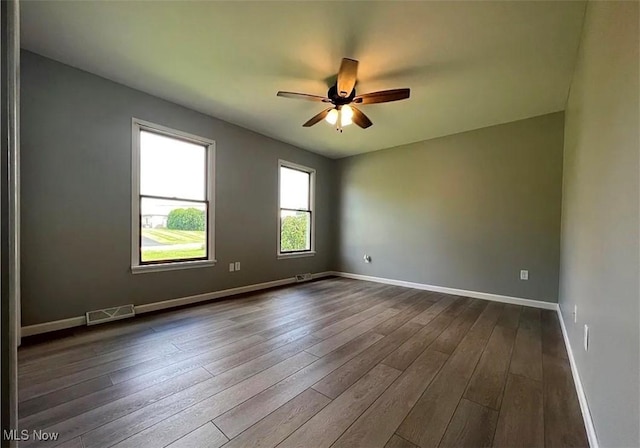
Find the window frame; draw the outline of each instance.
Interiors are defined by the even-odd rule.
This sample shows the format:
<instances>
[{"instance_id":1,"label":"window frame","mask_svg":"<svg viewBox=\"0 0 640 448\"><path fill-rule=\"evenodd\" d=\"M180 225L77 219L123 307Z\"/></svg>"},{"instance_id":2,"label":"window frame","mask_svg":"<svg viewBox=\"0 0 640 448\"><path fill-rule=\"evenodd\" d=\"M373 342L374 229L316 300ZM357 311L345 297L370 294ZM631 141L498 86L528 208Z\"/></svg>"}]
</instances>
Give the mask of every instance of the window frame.
<instances>
[{"instance_id":1,"label":"window frame","mask_svg":"<svg viewBox=\"0 0 640 448\"><path fill-rule=\"evenodd\" d=\"M131 223L131 270L134 274L139 273L187 269L191 268L210 267L216 265L215 251L215 141L164 126L138 119L134 117L132 121L132 190L131 202L132 206ZM141 203L140 184L140 134L142 130L204 146L206 153L206 162L205 166L206 174L206 192L204 201L193 201L207 204L207 257L202 259L180 260L171 260L152 262L142 262L140 254L141 234L140 230L141 222L140 207Z\"/></svg>"},{"instance_id":2,"label":"window frame","mask_svg":"<svg viewBox=\"0 0 640 448\"><path fill-rule=\"evenodd\" d=\"M278 180L277 197L277 259L297 258L313 256L316 254L315 245L315 199L316 169L281 159L278 160L277 176ZM281 191L281 167L303 172L309 175L309 209L304 211L310 213L310 249L299 251L281 251L281 215L282 209L280 201Z\"/></svg>"}]
</instances>

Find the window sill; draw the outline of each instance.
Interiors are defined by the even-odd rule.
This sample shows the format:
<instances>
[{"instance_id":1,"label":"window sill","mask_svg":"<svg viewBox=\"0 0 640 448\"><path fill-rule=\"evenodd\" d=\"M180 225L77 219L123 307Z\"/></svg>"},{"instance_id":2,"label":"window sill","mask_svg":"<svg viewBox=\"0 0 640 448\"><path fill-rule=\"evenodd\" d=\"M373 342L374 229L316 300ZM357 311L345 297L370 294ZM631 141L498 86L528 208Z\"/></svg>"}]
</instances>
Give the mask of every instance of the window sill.
<instances>
[{"instance_id":1,"label":"window sill","mask_svg":"<svg viewBox=\"0 0 640 448\"><path fill-rule=\"evenodd\" d=\"M216 260L199 260L195 261L175 262L169 263L165 263L141 265L132 266L130 271L134 274L178 270L190 269L195 268L212 267L216 265Z\"/></svg>"},{"instance_id":2,"label":"window sill","mask_svg":"<svg viewBox=\"0 0 640 448\"><path fill-rule=\"evenodd\" d=\"M316 252L317 251L309 251L309 252L287 253L282 253L277 255L277 258L280 259L299 258L315 256Z\"/></svg>"}]
</instances>

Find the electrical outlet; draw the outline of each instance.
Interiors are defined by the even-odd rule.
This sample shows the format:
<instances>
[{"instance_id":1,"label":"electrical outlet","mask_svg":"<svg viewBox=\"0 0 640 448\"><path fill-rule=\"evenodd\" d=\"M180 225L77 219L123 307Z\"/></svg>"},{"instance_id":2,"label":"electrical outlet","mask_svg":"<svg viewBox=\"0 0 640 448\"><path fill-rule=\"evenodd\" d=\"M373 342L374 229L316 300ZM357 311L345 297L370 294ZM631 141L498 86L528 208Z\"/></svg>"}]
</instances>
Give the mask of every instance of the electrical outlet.
<instances>
[{"instance_id":1,"label":"electrical outlet","mask_svg":"<svg viewBox=\"0 0 640 448\"><path fill-rule=\"evenodd\" d=\"M574 323L577 323L577 318L578 308L577 304L574 304L574 312L573 310Z\"/></svg>"},{"instance_id":2,"label":"electrical outlet","mask_svg":"<svg viewBox=\"0 0 640 448\"><path fill-rule=\"evenodd\" d=\"M232 261L229 265L229 272L234 272L235 270L235 265Z\"/></svg>"},{"instance_id":3,"label":"electrical outlet","mask_svg":"<svg viewBox=\"0 0 640 448\"><path fill-rule=\"evenodd\" d=\"M528 280L529 276L529 274L528 270L521 270L520 273L520 279L523 280Z\"/></svg>"},{"instance_id":4,"label":"electrical outlet","mask_svg":"<svg viewBox=\"0 0 640 448\"><path fill-rule=\"evenodd\" d=\"M587 351L588 351L589 343L589 329L588 325L585 324L584 327L584 350Z\"/></svg>"},{"instance_id":5,"label":"electrical outlet","mask_svg":"<svg viewBox=\"0 0 640 448\"><path fill-rule=\"evenodd\" d=\"M235 262L235 271L240 271L241 269L241 264L238 260L238 262Z\"/></svg>"}]
</instances>

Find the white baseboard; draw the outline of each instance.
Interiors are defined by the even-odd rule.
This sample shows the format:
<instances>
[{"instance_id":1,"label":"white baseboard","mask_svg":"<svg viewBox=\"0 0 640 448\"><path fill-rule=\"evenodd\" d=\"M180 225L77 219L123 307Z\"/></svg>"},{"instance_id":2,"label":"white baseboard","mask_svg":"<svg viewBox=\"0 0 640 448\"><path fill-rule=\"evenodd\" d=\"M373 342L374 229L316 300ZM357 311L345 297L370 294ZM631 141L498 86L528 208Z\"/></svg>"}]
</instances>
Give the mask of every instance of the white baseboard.
<instances>
[{"instance_id":1,"label":"white baseboard","mask_svg":"<svg viewBox=\"0 0 640 448\"><path fill-rule=\"evenodd\" d=\"M560 307L558 307L557 311L567 352L570 364L575 386L583 418L588 439L591 448L598 448L599 446L592 418L590 412L585 392L584 391L569 339Z\"/></svg>"},{"instance_id":2,"label":"white baseboard","mask_svg":"<svg viewBox=\"0 0 640 448\"><path fill-rule=\"evenodd\" d=\"M21 337L26 337L39 334L55 331L86 325L86 316L79 316L75 317L44 323L27 326L21 328Z\"/></svg>"},{"instance_id":3,"label":"white baseboard","mask_svg":"<svg viewBox=\"0 0 640 448\"><path fill-rule=\"evenodd\" d=\"M374 282L430 291L475 298L499 302L552 310L557 310L557 303L501 295L460 289L432 285L412 282L370 276L343 272L331 272L331 275L348 278Z\"/></svg>"},{"instance_id":4,"label":"white baseboard","mask_svg":"<svg viewBox=\"0 0 640 448\"><path fill-rule=\"evenodd\" d=\"M173 299L141 305L134 306L135 314L141 314L210 300L235 295L296 283L295 277L292 277L283 279L267 282L196 295ZM78 316L70 318L49 322L22 327L21 332L22 337L24 337L81 326L86 325L86 316ZM316 279L334 275L332 271L318 273L312 274L312 278Z\"/></svg>"},{"instance_id":5,"label":"white baseboard","mask_svg":"<svg viewBox=\"0 0 640 448\"><path fill-rule=\"evenodd\" d=\"M228 296L281 286L295 282L294 278L283 279L224 290L184 297L135 306L136 314L142 314L155 311L206 301Z\"/></svg>"}]
</instances>

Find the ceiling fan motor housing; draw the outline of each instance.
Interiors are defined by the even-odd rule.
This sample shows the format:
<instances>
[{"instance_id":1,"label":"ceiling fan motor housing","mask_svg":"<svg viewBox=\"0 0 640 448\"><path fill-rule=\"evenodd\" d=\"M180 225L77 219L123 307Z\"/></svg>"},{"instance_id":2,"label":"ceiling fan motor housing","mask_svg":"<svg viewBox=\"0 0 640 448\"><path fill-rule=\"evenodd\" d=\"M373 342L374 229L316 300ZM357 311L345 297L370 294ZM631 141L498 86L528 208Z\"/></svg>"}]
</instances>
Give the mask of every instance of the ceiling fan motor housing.
<instances>
[{"instance_id":1,"label":"ceiling fan motor housing","mask_svg":"<svg viewBox=\"0 0 640 448\"><path fill-rule=\"evenodd\" d=\"M347 97L342 97L338 94L337 85L333 85L328 91L327 96L331 101L334 105L339 106L350 104L356 96L356 92L355 87Z\"/></svg>"}]
</instances>

